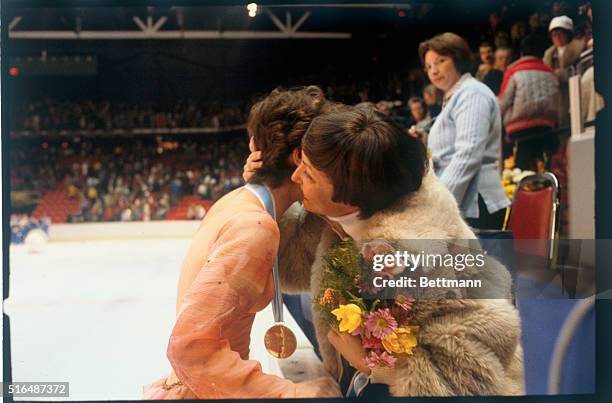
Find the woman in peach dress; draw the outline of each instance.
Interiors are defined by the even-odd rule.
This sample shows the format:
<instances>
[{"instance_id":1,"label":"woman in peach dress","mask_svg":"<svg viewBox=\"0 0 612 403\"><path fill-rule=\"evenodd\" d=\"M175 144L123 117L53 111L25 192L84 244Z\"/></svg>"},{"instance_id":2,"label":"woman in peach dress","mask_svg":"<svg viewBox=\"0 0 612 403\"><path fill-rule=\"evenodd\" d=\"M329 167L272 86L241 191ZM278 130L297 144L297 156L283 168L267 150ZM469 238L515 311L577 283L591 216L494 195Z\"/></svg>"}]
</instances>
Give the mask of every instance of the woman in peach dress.
<instances>
[{"instance_id":1,"label":"woman in peach dress","mask_svg":"<svg viewBox=\"0 0 612 403\"><path fill-rule=\"evenodd\" d=\"M278 225L262 204L259 198L247 188L241 187L226 195L214 204L198 228L182 266L178 285L177 316L166 353L173 369L169 375L144 388L143 399L206 399L340 397L338 386L329 377L298 383L262 372L260 363L249 359L250 334L255 314L265 308L272 300L274 289L272 266L277 254L280 236ZM250 182L265 185L272 197L278 218L294 202L299 199L299 188L289 180L295 165L293 161L294 155L311 120L329 106L318 86L287 91L275 90L251 109L248 121L251 151L262 150L262 166Z\"/></svg>"}]
</instances>

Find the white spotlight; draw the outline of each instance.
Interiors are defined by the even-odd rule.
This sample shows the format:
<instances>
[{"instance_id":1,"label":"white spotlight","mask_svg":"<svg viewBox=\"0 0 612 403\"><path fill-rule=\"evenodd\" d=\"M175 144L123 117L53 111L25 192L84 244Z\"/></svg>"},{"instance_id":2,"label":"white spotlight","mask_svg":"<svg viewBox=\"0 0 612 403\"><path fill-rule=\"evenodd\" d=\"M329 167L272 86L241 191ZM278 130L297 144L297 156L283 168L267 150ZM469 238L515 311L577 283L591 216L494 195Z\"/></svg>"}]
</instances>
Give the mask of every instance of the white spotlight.
<instances>
[{"instance_id":1,"label":"white spotlight","mask_svg":"<svg viewBox=\"0 0 612 403\"><path fill-rule=\"evenodd\" d=\"M253 18L254 17L256 16L258 8L258 5L255 3L249 3L247 6L248 13L249 17Z\"/></svg>"}]
</instances>

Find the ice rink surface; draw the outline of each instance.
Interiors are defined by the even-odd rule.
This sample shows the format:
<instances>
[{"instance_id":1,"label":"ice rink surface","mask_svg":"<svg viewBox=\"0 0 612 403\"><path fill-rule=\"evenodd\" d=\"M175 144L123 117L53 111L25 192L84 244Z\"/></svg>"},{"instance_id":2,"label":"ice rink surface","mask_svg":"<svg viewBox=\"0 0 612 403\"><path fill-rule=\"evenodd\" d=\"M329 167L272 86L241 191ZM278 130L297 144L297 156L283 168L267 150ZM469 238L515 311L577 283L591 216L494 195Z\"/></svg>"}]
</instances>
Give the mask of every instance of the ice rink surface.
<instances>
[{"instance_id":1,"label":"ice rink surface","mask_svg":"<svg viewBox=\"0 0 612 403\"><path fill-rule=\"evenodd\" d=\"M179 269L190 242L189 238L153 239L104 240L69 242L49 242L41 253L28 253L24 245L10 246L10 293L3 310L10 316L13 381L37 381L70 382L70 400L98 400L139 399L144 385L166 375L171 368L164 354L175 317L175 300ZM269 307L257 315L251 339L251 358L260 361L265 372L281 375L279 363L268 355L263 346L263 333L274 321ZM308 342L285 309L285 319L298 335L298 349L311 359L313 354Z\"/></svg>"}]
</instances>

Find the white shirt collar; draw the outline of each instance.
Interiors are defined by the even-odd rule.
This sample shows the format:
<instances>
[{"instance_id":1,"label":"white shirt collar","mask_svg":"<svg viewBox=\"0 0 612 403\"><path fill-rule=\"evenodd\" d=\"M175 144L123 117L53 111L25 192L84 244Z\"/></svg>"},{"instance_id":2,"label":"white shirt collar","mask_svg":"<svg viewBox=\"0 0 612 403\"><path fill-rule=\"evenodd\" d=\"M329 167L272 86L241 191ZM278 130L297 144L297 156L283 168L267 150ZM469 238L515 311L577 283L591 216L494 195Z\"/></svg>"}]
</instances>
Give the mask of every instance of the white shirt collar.
<instances>
[{"instance_id":1,"label":"white shirt collar","mask_svg":"<svg viewBox=\"0 0 612 403\"><path fill-rule=\"evenodd\" d=\"M444 95L442 107L444 108L444 107L448 101L452 96L461 86L467 79L472 77L471 73L467 72L469 73L464 73L460 78Z\"/></svg>"},{"instance_id":2,"label":"white shirt collar","mask_svg":"<svg viewBox=\"0 0 612 403\"><path fill-rule=\"evenodd\" d=\"M361 241L362 237L362 232L366 225L366 221L359 218L360 211L358 210L355 212L351 213L338 217L326 217L330 220L336 222L341 225L343 230L355 241L357 242Z\"/></svg>"}]
</instances>

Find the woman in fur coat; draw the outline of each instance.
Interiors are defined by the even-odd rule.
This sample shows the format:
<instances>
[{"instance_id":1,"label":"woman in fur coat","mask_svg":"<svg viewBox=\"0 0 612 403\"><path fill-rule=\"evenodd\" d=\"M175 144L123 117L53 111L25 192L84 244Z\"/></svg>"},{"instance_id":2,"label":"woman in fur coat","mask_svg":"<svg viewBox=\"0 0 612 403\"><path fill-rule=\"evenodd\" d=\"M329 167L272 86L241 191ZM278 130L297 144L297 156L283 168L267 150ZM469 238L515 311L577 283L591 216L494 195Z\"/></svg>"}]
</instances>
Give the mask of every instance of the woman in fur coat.
<instances>
[{"instance_id":1,"label":"woman in fur coat","mask_svg":"<svg viewBox=\"0 0 612 403\"><path fill-rule=\"evenodd\" d=\"M405 134L390 120L371 110L355 109L320 116L314 120L302 141L301 160L291 179L300 185L304 200L303 205L293 204L281 221L280 269L285 292L294 293L308 291L315 295L320 291L324 255L346 234L359 245L364 239L404 240L410 249L410 242L431 245L430 251L445 251L451 244L476 242L474 233L462 219L455 198L437 179L429 168L425 150L421 143ZM524 389L520 322L518 311L511 302L511 279L507 270L493 259L488 258L478 273L468 270L454 273L457 278L479 277L483 283L482 289L451 289L423 291L413 305L411 322L418 323L417 344L412 354L398 361L395 368L368 368L364 361L365 352L358 337L332 330L315 309L313 315L320 350L325 368L339 380L342 376L341 356L357 369L368 376L370 384L386 384L392 396L448 396L523 395Z\"/></svg>"}]
</instances>

